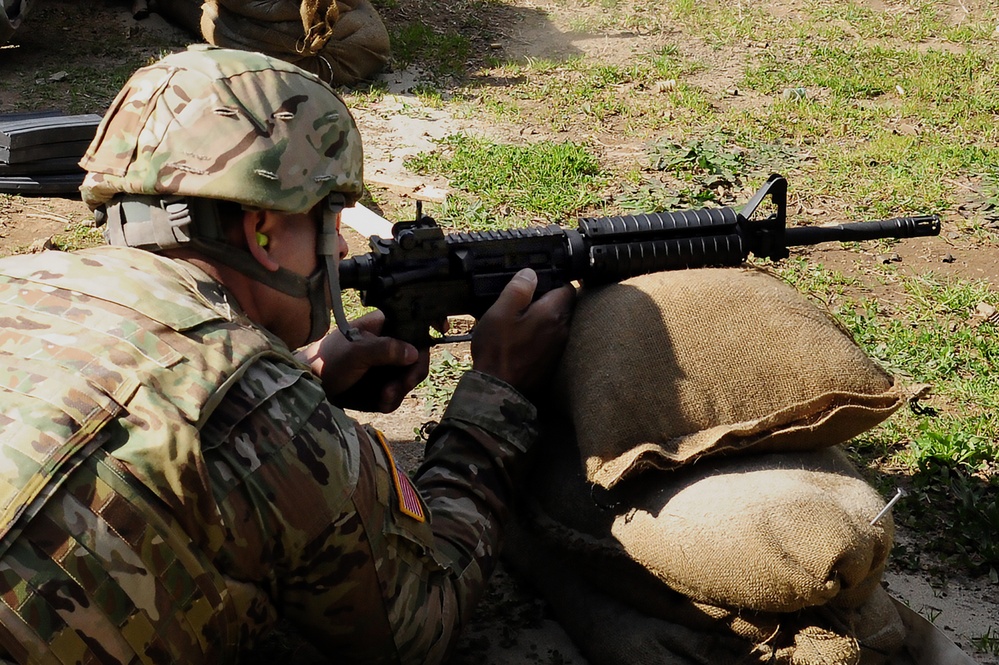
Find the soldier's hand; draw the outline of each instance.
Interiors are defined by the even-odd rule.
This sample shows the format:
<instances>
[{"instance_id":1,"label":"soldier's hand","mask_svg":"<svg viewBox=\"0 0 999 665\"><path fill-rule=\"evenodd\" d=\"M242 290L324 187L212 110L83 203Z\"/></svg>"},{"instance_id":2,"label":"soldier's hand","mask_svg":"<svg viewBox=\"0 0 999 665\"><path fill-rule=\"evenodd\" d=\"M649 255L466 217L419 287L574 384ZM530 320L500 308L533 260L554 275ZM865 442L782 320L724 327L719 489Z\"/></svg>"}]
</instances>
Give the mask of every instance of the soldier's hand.
<instances>
[{"instance_id":1,"label":"soldier's hand","mask_svg":"<svg viewBox=\"0 0 999 665\"><path fill-rule=\"evenodd\" d=\"M388 413L399 407L406 395L429 374L429 349L420 350L408 343L380 335L385 320L383 312L373 311L351 322L362 334L361 339L349 342L337 329L305 348L299 353L322 381L328 400L341 407L362 411Z\"/></svg>"},{"instance_id":2,"label":"soldier's hand","mask_svg":"<svg viewBox=\"0 0 999 665\"><path fill-rule=\"evenodd\" d=\"M568 286L550 291L534 302L532 301L538 278L532 269L524 269L517 273L501 293L498 299L480 319L474 329L471 345L473 369L489 374L509 383L530 398L547 384L565 346L575 297L575 288Z\"/></svg>"}]
</instances>

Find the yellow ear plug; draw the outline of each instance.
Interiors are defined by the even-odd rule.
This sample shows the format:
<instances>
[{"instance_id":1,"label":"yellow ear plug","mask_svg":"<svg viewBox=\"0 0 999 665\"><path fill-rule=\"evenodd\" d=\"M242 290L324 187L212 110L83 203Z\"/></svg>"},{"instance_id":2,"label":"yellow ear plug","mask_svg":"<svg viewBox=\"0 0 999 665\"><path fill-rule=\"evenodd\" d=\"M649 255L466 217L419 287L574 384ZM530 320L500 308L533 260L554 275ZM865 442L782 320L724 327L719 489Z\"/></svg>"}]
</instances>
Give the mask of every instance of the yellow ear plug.
<instances>
[{"instance_id":1,"label":"yellow ear plug","mask_svg":"<svg viewBox=\"0 0 999 665\"><path fill-rule=\"evenodd\" d=\"M260 247L266 247L269 242L269 238L265 234L260 232L256 232L256 241Z\"/></svg>"}]
</instances>

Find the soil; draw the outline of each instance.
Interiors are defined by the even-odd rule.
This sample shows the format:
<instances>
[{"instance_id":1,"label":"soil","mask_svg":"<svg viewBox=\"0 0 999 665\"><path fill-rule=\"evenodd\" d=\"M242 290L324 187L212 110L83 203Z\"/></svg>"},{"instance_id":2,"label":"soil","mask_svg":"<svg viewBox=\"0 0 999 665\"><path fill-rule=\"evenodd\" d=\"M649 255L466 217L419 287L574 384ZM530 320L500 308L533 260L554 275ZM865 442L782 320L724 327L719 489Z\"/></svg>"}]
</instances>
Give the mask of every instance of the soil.
<instances>
[{"instance_id":1,"label":"soil","mask_svg":"<svg viewBox=\"0 0 999 665\"><path fill-rule=\"evenodd\" d=\"M37 0L29 19L9 45L0 48L0 113L62 107L102 114L115 91L87 91L86 82L57 77L65 66L66 44L74 45L71 58L98 68L116 67L124 59L142 63L194 39L154 14L142 20L133 19L130 2L99 0L85 4L72 0ZM585 137L558 131L532 117L529 109L514 123L487 122L480 117L453 117L445 111L420 101L413 91L425 75L416 68L384 73L388 94L362 103L355 111L366 146L366 171L376 211L393 220L411 217L415 200L439 200L448 183L419 177L404 169L404 157L433 148L435 140L458 132L478 133L496 140L586 139L608 164L631 162L644 152L644 137L622 132L613 121L588 129ZM488 55L519 63L529 58L555 59L578 56L609 63L624 63L636 54L671 43L709 65L696 81L719 106L769 103L751 93L731 94L743 65L757 46L718 49L701 43L697 38L670 32L589 34L572 29L601 10L601 3L511 1L479 5L484 25L494 26L488 34L475 32L474 64ZM907 273L953 276L984 281L999 287L999 249L987 220L988 208L974 182L954 182L966 195L966 206L944 213L941 236L899 243L886 252L877 248L850 249L823 247L795 252L860 280L857 288L880 294L892 289L873 276L877 265L889 259ZM541 663L586 663L533 591L500 569L453 660L460 664ZM996 584L988 579L890 570L885 579L891 594L925 616L983 665L999 665L997 655L976 651L972 639L999 631ZM53 235L91 219L88 209L75 196L43 197L0 195L0 255L41 249ZM431 417L423 400L411 396L396 413L386 416L357 415L385 431L405 465L416 466L422 449L413 433ZM468 4L460 0L398 0L382 13L387 23L419 18L437 29L457 25ZM833 220L854 221L832 200L811 200L801 195L792 197L792 216L802 224ZM319 662L319 657L287 630L258 658L262 663L270 653L293 654L296 662ZM767 5L774 12L794 12L797 0L774 0ZM367 243L363 235L346 231L354 251L365 251ZM126 42L104 47L106 34L126 35ZM899 541L918 547L918 534L900 533ZM483 77L477 80L478 85L502 87L505 81ZM460 346L450 349L457 356L468 350ZM966 5L952 2L956 14ZM859 3L882 6L878 0ZM979 222L974 232L968 219Z\"/></svg>"}]
</instances>

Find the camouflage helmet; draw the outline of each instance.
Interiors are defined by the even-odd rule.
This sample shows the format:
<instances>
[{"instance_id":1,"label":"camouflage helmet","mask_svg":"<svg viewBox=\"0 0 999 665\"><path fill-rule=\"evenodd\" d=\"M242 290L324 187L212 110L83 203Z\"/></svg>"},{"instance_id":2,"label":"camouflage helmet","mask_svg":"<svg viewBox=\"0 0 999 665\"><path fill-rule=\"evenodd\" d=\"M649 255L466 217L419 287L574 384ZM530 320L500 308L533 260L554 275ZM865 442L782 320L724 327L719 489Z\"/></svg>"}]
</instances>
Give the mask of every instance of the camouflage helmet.
<instances>
[{"instance_id":1,"label":"camouflage helmet","mask_svg":"<svg viewBox=\"0 0 999 665\"><path fill-rule=\"evenodd\" d=\"M345 205L351 205L361 196L363 159L360 136L352 115L334 90L315 76L287 62L252 52L196 45L138 70L128 81L105 116L80 165L88 172L80 189L85 202L94 210L121 194L156 196L172 195L232 201L248 207L291 213L305 213L333 193L342 194Z\"/></svg>"}]
</instances>

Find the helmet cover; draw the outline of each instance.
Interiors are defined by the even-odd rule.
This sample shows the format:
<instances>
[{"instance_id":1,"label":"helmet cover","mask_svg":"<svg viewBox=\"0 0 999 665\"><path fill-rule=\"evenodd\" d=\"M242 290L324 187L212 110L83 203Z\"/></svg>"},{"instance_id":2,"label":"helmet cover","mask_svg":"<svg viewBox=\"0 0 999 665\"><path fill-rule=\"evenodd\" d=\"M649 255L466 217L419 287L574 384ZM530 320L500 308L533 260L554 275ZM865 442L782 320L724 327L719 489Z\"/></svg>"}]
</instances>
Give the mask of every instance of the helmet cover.
<instances>
[{"instance_id":1,"label":"helmet cover","mask_svg":"<svg viewBox=\"0 0 999 665\"><path fill-rule=\"evenodd\" d=\"M80 165L88 172L80 189L84 200L93 210L122 193L154 196L175 195L227 200L249 207L289 213L305 213L333 192L343 194L345 205L352 205L363 193L363 157L360 134L348 109L331 87L315 76L287 62L258 53L196 45L138 70L128 81L104 117Z\"/></svg>"}]
</instances>

